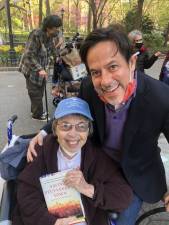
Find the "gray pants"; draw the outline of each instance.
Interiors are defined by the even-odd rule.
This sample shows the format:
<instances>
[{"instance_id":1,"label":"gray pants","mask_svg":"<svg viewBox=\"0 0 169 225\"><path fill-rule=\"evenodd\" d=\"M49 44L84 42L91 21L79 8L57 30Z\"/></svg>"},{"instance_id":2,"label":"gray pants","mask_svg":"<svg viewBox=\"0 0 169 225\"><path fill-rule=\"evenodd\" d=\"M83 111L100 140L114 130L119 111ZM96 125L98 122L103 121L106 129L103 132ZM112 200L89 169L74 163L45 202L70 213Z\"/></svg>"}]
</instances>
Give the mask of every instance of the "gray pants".
<instances>
[{"instance_id":1,"label":"gray pants","mask_svg":"<svg viewBox=\"0 0 169 225\"><path fill-rule=\"evenodd\" d=\"M32 116L36 118L39 118L43 113L43 98L44 92L45 82L43 82L42 86L39 86L33 83L28 79L30 78L26 78L26 86L28 90L28 94L30 98L31 104L31 108Z\"/></svg>"}]
</instances>

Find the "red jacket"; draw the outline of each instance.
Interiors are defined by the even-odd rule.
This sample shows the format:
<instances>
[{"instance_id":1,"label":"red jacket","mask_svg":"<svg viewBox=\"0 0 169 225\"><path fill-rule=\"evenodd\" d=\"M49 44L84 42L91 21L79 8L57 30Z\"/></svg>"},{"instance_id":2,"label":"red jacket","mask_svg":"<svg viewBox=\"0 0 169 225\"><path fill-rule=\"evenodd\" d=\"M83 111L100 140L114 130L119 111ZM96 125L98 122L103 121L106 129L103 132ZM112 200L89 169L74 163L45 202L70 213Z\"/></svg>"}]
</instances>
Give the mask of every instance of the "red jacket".
<instances>
[{"instance_id":1,"label":"red jacket","mask_svg":"<svg viewBox=\"0 0 169 225\"><path fill-rule=\"evenodd\" d=\"M132 191L122 176L114 161L107 156L99 149L97 149L88 141L82 149L81 169L83 173L85 180L89 183L94 185L96 192L95 199L93 200L83 195L81 195L85 211L87 224L92 225L107 225L108 210L119 212L126 208L132 199ZM20 175L18 179L18 188L17 199L18 203L13 216L13 225L54 225L57 219L57 217L49 213L46 206L43 195L39 180L40 176L50 173L58 172L57 163L57 156L58 144L55 137L52 135L48 135L42 147L38 146L39 151L39 155L33 162L28 165Z\"/></svg>"}]
</instances>

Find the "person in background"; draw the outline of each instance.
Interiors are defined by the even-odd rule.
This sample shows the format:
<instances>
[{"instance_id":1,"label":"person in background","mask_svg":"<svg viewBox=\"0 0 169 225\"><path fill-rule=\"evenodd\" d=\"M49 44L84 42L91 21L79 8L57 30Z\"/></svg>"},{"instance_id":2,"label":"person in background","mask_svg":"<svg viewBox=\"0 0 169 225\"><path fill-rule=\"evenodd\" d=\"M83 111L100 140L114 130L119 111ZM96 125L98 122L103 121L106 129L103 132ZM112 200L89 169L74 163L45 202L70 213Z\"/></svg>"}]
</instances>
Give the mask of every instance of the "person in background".
<instances>
[{"instance_id":1,"label":"person in background","mask_svg":"<svg viewBox=\"0 0 169 225\"><path fill-rule=\"evenodd\" d=\"M136 53L137 55L137 61L136 68L141 71L144 72L144 69L149 69L155 62L161 54L159 51L154 54L150 57L149 54L148 50L144 45L142 32L138 30L132 30L128 35L129 38L131 42L133 49L133 53Z\"/></svg>"},{"instance_id":2,"label":"person in background","mask_svg":"<svg viewBox=\"0 0 169 225\"><path fill-rule=\"evenodd\" d=\"M26 84L31 103L31 110L32 118L37 120L46 121L47 116L43 109L43 100L42 102L44 91L45 83L48 76L49 59L51 55L56 55L56 50L55 45L53 40L59 33L60 28L62 25L62 21L60 17L56 15L50 15L43 19L42 28L34 30L30 33L26 45L24 53L22 56L21 61L19 67L19 71L24 74L26 80Z\"/></svg>"},{"instance_id":3,"label":"person in background","mask_svg":"<svg viewBox=\"0 0 169 225\"><path fill-rule=\"evenodd\" d=\"M60 54L61 49L64 44L64 38L62 33L61 31L59 32L57 37L53 39L56 51L56 54L54 58L53 69L52 84L52 89L51 94L54 95L55 91L55 87L58 81L58 74L60 71L60 67L58 65L58 60L61 61L59 60Z\"/></svg>"},{"instance_id":4,"label":"person in background","mask_svg":"<svg viewBox=\"0 0 169 225\"><path fill-rule=\"evenodd\" d=\"M169 84L169 50L167 53L161 69L161 74L160 72L159 80L167 84L168 86Z\"/></svg>"},{"instance_id":5,"label":"person in background","mask_svg":"<svg viewBox=\"0 0 169 225\"><path fill-rule=\"evenodd\" d=\"M92 138L92 142L102 147L106 154L117 162L124 174L134 193L133 200L127 209L120 213L119 217L116 223L118 225L134 225L143 202L155 203L161 200L165 201L166 208L169 212L169 197L166 197L167 187L164 166L160 154L160 149L158 145L158 138L162 132L169 143L169 101L166 100L166 96L169 96L169 89L166 85L151 77L146 75L136 68L136 64L137 56L133 54L132 46L127 36L123 31L111 27L98 29L92 32L87 36L82 45L80 51L81 58L89 72L89 76L82 81L79 96L83 99L88 102L94 122L93 123L94 132ZM27 155L29 161L33 160L32 155L36 155L34 147L38 142L42 146L44 136L48 133L51 133L51 121L31 140Z\"/></svg>"},{"instance_id":6,"label":"person in background","mask_svg":"<svg viewBox=\"0 0 169 225\"><path fill-rule=\"evenodd\" d=\"M75 97L71 97L60 102L57 107L54 114L54 120L52 125L53 129L53 134L49 135L45 138L43 146L36 146L36 150L39 152L39 156L25 168L23 172L19 175L17 189L17 198L18 204L13 216L12 223L14 225L68 225L75 220L75 217L60 218L59 215L54 215L48 212L43 195L39 179L42 176L60 171L71 169L66 175L64 182L67 186L74 188L81 194L82 203L84 207L86 218L86 222L79 223L76 225L108 225L109 215L109 211L122 212L129 204L133 197L131 189L123 177L115 161L108 157L100 148L93 145L87 137L92 134L92 117L87 103L82 99Z\"/></svg>"}]
</instances>

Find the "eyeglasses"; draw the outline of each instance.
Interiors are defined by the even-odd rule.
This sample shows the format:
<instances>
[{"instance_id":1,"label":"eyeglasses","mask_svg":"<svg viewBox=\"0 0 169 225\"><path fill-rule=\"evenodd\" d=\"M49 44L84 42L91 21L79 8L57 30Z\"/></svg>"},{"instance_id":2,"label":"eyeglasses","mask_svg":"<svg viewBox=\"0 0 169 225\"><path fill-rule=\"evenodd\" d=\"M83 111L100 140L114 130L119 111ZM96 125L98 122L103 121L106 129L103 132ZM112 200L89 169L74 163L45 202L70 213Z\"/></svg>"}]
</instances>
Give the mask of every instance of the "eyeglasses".
<instances>
[{"instance_id":1,"label":"eyeglasses","mask_svg":"<svg viewBox=\"0 0 169 225\"><path fill-rule=\"evenodd\" d=\"M73 127L75 127L75 130L78 132L84 132L88 131L89 127L89 123L87 122L81 122L76 124L72 124L64 122L60 123L57 123L57 125L61 131L68 131L72 130Z\"/></svg>"}]
</instances>

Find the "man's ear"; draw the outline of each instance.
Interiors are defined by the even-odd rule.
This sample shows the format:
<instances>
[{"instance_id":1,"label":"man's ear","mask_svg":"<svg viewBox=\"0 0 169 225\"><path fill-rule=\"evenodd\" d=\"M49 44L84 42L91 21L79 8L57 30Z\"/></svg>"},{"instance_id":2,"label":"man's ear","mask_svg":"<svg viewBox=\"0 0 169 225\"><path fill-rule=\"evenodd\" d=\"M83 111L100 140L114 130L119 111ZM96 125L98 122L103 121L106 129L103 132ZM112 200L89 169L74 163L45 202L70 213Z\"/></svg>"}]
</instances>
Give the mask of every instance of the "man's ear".
<instances>
[{"instance_id":1,"label":"man's ear","mask_svg":"<svg viewBox=\"0 0 169 225\"><path fill-rule=\"evenodd\" d=\"M136 68L137 55L135 54L133 54L130 58L129 63L131 71L132 72L134 72Z\"/></svg>"}]
</instances>

